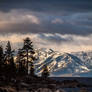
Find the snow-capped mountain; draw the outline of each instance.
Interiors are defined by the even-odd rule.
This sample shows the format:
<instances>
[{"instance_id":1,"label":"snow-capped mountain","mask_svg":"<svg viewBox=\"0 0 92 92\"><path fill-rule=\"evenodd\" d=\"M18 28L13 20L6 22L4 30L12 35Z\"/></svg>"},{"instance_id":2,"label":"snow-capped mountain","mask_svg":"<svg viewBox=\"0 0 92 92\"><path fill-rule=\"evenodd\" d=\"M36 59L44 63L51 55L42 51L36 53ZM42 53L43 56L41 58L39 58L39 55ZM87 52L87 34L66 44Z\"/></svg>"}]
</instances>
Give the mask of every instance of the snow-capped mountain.
<instances>
[{"instance_id":1,"label":"snow-capped mountain","mask_svg":"<svg viewBox=\"0 0 92 92\"><path fill-rule=\"evenodd\" d=\"M91 51L89 52L82 52L84 51L80 52L72 53L73 54L82 60L86 66L90 69L92 69L92 52Z\"/></svg>"},{"instance_id":2,"label":"snow-capped mountain","mask_svg":"<svg viewBox=\"0 0 92 92\"><path fill-rule=\"evenodd\" d=\"M42 71L44 65L45 63L48 67L50 72L50 76L82 76L82 74L85 74L86 76L90 76L86 74L89 73L90 73L92 68L91 66L92 64L92 52L88 53L88 52L83 53L85 52L78 52L69 54L71 53L61 53L54 51L51 49L38 49L37 51L36 49L36 54L37 60L35 61L36 73L40 75Z\"/></svg>"}]
</instances>

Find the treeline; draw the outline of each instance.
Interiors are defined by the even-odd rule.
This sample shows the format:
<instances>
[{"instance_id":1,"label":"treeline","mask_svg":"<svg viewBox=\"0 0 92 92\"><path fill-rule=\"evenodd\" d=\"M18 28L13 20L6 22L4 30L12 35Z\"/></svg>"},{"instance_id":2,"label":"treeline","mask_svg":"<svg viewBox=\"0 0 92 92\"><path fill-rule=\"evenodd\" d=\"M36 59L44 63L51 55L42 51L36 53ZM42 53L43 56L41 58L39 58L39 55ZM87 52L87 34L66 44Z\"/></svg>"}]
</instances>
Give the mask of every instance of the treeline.
<instances>
[{"instance_id":1,"label":"treeline","mask_svg":"<svg viewBox=\"0 0 92 92\"><path fill-rule=\"evenodd\" d=\"M28 37L23 40L23 44L22 48L18 49L18 52L16 56L16 61L14 60L15 56L14 55L15 51L13 50L12 50L10 41L9 40L6 46L5 50L3 50L3 46L0 46L0 77L2 76L6 78L10 81L12 78L15 78L19 76L27 76L27 75L35 77L36 76L37 78L37 75L35 75L35 70L34 61L36 60L34 46L33 48L33 44L29 37ZM43 77L45 78L49 76L49 73L48 68L45 64L43 69L42 76Z\"/></svg>"}]
</instances>

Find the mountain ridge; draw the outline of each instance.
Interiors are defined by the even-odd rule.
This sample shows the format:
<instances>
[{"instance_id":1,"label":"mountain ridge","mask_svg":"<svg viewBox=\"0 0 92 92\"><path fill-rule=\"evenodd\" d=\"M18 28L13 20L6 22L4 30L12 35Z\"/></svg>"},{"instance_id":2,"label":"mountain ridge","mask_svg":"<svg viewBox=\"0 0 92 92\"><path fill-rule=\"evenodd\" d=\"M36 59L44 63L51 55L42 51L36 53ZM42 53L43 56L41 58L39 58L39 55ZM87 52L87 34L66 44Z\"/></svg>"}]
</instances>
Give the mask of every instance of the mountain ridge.
<instances>
[{"instance_id":1,"label":"mountain ridge","mask_svg":"<svg viewBox=\"0 0 92 92\"><path fill-rule=\"evenodd\" d=\"M69 53L62 53L55 51L51 49L38 49L36 52L37 56L36 54L37 58L37 62L36 60L35 63L34 62L36 69L36 74L40 75L42 71L44 64L45 64L47 65L51 75L49 76L59 76L59 77L64 75L71 76L78 76L83 77L84 74L82 73L86 73L87 77L88 76L90 75L87 75L87 73L92 72L92 68L91 68L90 64L92 60L91 61L91 56L90 54L90 58L89 62L86 62L86 58L85 60L82 59L82 55L83 57L84 55L83 51L81 57L79 57L81 52ZM89 53L87 52L86 52L84 53Z\"/></svg>"}]
</instances>

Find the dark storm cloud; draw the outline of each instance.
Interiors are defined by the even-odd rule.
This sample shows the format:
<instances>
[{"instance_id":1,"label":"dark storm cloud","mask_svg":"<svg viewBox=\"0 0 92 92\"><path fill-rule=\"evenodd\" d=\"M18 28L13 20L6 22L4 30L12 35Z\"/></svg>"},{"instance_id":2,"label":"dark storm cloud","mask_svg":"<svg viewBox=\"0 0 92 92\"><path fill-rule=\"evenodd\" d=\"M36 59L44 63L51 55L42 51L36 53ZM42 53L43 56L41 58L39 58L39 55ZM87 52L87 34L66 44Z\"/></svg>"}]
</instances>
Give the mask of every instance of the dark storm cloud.
<instances>
[{"instance_id":1,"label":"dark storm cloud","mask_svg":"<svg viewBox=\"0 0 92 92\"><path fill-rule=\"evenodd\" d=\"M23 9L21 10L13 10L9 12L0 12L0 32L3 33L25 33L23 34L30 33L52 33L69 34L84 35L88 35L92 33L92 13L87 13L89 12L83 13L76 13L69 15L71 14L67 14L67 16L62 15L62 16L51 15L47 14L46 15L42 13L36 12L36 13L29 11L23 10Z\"/></svg>"},{"instance_id":2,"label":"dark storm cloud","mask_svg":"<svg viewBox=\"0 0 92 92\"><path fill-rule=\"evenodd\" d=\"M86 28L76 27L69 25L71 26L67 25L68 26L64 25L61 26L60 24L60 28L58 25L56 28L56 24L53 28L52 26L54 25L51 26L50 24L47 29L47 27L40 26L35 24L12 24L9 28L9 26L1 30L0 31L0 32L5 34L8 33L20 33L24 34L29 33L50 33L54 34L55 33L65 34L69 34L84 35L88 35L92 33L92 28ZM50 39L52 39L51 37Z\"/></svg>"},{"instance_id":3,"label":"dark storm cloud","mask_svg":"<svg viewBox=\"0 0 92 92\"><path fill-rule=\"evenodd\" d=\"M20 8L24 9L28 9L34 11L39 11L42 12L40 11L47 12L53 12L57 11L55 12L66 11L74 11L72 12L81 11L91 11L92 9L92 0L0 0L0 10L3 11L8 11L12 9L22 9Z\"/></svg>"},{"instance_id":4,"label":"dark storm cloud","mask_svg":"<svg viewBox=\"0 0 92 92\"><path fill-rule=\"evenodd\" d=\"M51 33L70 34L83 35L87 35L92 34L92 0L0 0L0 32L3 33L25 33ZM30 20L28 17L30 15L32 15Z\"/></svg>"}]
</instances>

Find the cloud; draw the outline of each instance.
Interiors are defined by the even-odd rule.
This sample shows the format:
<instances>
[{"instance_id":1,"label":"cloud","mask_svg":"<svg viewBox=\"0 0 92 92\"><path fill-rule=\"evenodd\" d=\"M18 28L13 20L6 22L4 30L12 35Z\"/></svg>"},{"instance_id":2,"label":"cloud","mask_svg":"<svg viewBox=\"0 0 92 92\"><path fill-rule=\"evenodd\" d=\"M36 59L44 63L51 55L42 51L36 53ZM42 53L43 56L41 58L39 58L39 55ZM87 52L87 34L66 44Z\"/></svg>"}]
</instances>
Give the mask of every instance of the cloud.
<instances>
[{"instance_id":1,"label":"cloud","mask_svg":"<svg viewBox=\"0 0 92 92\"><path fill-rule=\"evenodd\" d=\"M59 33L53 34L44 34L46 33L42 34L38 34L39 33L35 34L14 34L0 35L0 45L1 43L4 47L5 49L5 46L8 40L10 40L12 44L12 47L15 49L21 48L23 44L23 39L27 37L30 37L33 42L35 48L48 48L48 49L50 48L57 51L62 52L72 52L81 51L85 51L92 50L92 39L91 41L92 37L92 34L87 36L70 35L69 34L67 35L57 34Z\"/></svg>"},{"instance_id":2,"label":"cloud","mask_svg":"<svg viewBox=\"0 0 92 92\"><path fill-rule=\"evenodd\" d=\"M7 25L18 24L24 23L25 25L26 23L33 24L40 24L40 20L37 18L39 17L37 17L30 12L18 10L13 10L7 13L1 12L0 13L0 24L1 24L0 28L1 28Z\"/></svg>"},{"instance_id":3,"label":"cloud","mask_svg":"<svg viewBox=\"0 0 92 92\"><path fill-rule=\"evenodd\" d=\"M72 38L71 37L67 37L57 33L53 34L47 33L49 34L39 34L38 37L42 39L50 42L50 41L53 42L57 43L57 44L68 41L72 41Z\"/></svg>"},{"instance_id":4,"label":"cloud","mask_svg":"<svg viewBox=\"0 0 92 92\"><path fill-rule=\"evenodd\" d=\"M55 0L45 0L47 1L39 0L0 0L0 10L4 11L6 12L11 10L12 9L28 9L32 11L47 12L51 13L54 12L57 14L57 13L60 14L60 11L67 11L78 12L91 11L92 9L92 1L90 0L57 0L59 1ZM7 5L7 9L6 7Z\"/></svg>"},{"instance_id":5,"label":"cloud","mask_svg":"<svg viewBox=\"0 0 92 92\"><path fill-rule=\"evenodd\" d=\"M29 10L21 9L17 10L19 9L15 9L13 10L12 10L8 12L0 12L0 34L15 33L20 33L24 34L31 33L51 33L55 34L53 33L67 34L84 35L88 35L92 33L92 20L91 22L92 18L92 12L78 13L74 13L70 14L68 11L65 16L62 11L62 15L58 16L57 16L53 14L44 13L40 12L34 12Z\"/></svg>"},{"instance_id":6,"label":"cloud","mask_svg":"<svg viewBox=\"0 0 92 92\"><path fill-rule=\"evenodd\" d=\"M56 24L63 24L64 22L64 21L58 18L55 19L51 21L53 22L51 23Z\"/></svg>"},{"instance_id":7,"label":"cloud","mask_svg":"<svg viewBox=\"0 0 92 92\"><path fill-rule=\"evenodd\" d=\"M76 13L71 16L66 17L67 22L68 21L68 24L70 22L71 24L73 24L73 25L80 25L80 26L92 26L92 12L87 12L87 13ZM68 19L68 20L67 19ZM70 21L71 21L71 22Z\"/></svg>"},{"instance_id":8,"label":"cloud","mask_svg":"<svg viewBox=\"0 0 92 92\"><path fill-rule=\"evenodd\" d=\"M92 0L49 0L26 0L28 1L22 0L0 0L0 40L5 44L7 40L10 40L11 41L14 48L17 48L22 46L23 39L28 36L29 37L31 38L34 43L36 47L49 48L60 51L69 51L69 52L73 51L88 50L92 50L92 40L91 42L92 36Z\"/></svg>"},{"instance_id":9,"label":"cloud","mask_svg":"<svg viewBox=\"0 0 92 92\"><path fill-rule=\"evenodd\" d=\"M11 11L6 13L4 12L0 12L0 32L1 34L6 33L4 34L11 33L27 33L31 31L32 29L33 31L36 30L36 27L39 31L40 29L39 30L40 26L41 23L40 20L34 13L33 15L33 12L25 10L19 9L21 10L11 10Z\"/></svg>"},{"instance_id":10,"label":"cloud","mask_svg":"<svg viewBox=\"0 0 92 92\"><path fill-rule=\"evenodd\" d=\"M69 14L66 15L68 16L61 15L63 16L56 16L54 17L55 19L52 20L52 23L55 24L64 24L64 23L66 24L70 24L76 26L80 26L84 27L82 26L87 27L89 26L90 28L92 25L92 12L86 12L84 13L75 13L67 15ZM55 17L56 17L57 18L55 18Z\"/></svg>"}]
</instances>

